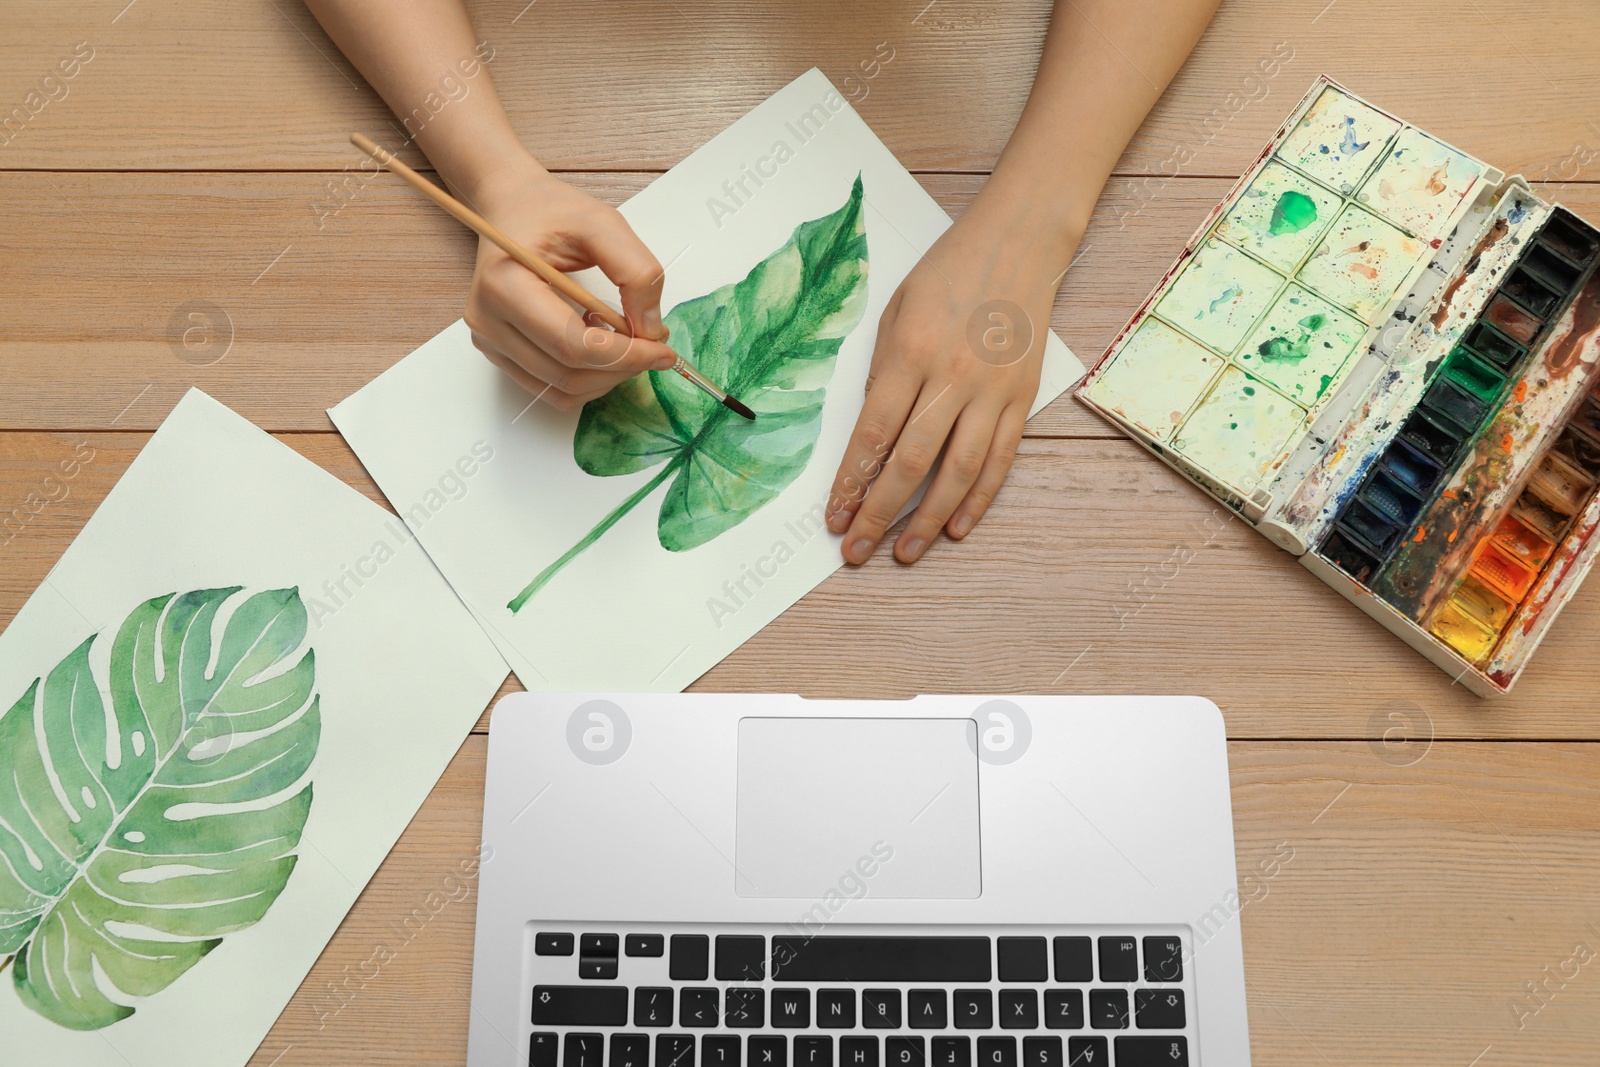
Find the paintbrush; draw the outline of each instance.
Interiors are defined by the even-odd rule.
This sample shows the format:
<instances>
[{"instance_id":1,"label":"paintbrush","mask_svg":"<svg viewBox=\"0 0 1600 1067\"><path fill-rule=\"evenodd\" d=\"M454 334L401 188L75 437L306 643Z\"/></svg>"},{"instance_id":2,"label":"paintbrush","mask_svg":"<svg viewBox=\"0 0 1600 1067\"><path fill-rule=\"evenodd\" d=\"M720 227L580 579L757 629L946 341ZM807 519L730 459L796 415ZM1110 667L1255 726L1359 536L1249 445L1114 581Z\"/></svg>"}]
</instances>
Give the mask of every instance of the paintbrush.
<instances>
[{"instance_id":1,"label":"paintbrush","mask_svg":"<svg viewBox=\"0 0 1600 1067\"><path fill-rule=\"evenodd\" d=\"M483 237L491 241L565 297L600 319L617 332L632 337L633 333L625 317L572 279L523 247L480 215L416 172L360 133L352 133L352 143L426 195L450 214ZM679 355L671 369L732 411L748 420L755 420L755 413L738 399L729 395Z\"/></svg>"}]
</instances>

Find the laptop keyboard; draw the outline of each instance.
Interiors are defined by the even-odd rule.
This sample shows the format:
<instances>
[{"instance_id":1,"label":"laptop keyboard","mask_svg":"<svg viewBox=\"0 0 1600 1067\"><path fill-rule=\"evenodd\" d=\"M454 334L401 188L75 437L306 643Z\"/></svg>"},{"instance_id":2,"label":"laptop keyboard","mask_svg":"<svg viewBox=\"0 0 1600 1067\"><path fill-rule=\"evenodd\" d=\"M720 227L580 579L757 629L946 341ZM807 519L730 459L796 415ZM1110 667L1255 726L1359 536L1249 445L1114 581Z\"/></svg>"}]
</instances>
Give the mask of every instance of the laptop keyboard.
<instances>
[{"instance_id":1,"label":"laptop keyboard","mask_svg":"<svg viewBox=\"0 0 1600 1067\"><path fill-rule=\"evenodd\" d=\"M524 987L529 1003L528 1067L1184 1067L1199 1063L1187 928L1073 927L851 926L815 935L796 925L532 924Z\"/></svg>"}]
</instances>

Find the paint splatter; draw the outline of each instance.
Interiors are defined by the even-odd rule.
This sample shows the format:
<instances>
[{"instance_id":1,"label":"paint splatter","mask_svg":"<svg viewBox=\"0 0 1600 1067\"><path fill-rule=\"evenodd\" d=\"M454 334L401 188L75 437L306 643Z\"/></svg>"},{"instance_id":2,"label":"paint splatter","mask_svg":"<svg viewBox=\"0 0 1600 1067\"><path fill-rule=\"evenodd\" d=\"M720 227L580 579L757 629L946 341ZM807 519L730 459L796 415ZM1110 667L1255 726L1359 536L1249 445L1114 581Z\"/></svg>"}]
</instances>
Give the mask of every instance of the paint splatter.
<instances>
[{"instance_id":1,"label":"paint splatter","mask_svg":"<svg viewBox=\"0 0 1600 1067\"><path fill-rule=\"evenodd\" d=\"M1264 361L1271 363L1298 362L1311 356L1311 341L1316 332L1322 329L1326 322L1326 316L1322 314L1312 314L1300 320L1298 335L1292 339L1286 335L1270 338L1257 346L1257 351ZM1325 375L1323 389L1329 380Z\"/></svg>"},{"instance_id":2,"label":"paint splatter","mask_svg":"<svg viewBox=\"0 0 1600 1067\"><path fill-rule=\"evenodd\" d=\"M1357 262L1353 262L1347 266L1349 270L1371 281L1375 281L1378 276L1378 272L1376 268L1368 264Z\"/></svg>"},{"instance_id":3,"label":"paint splatter","mask_svg":"<svg viewBox=\"0 0 1600 1067\"><path fill-rule=\"evenodd\" d=\"M1364 150L1370 144L1370 140L1365 142L1357 142L1355 132L1355 119L1351 116L1345 116L1345 128L1340 148L1345 155L1352 156Z\"/></svg>"},{"instance_id":4,"label":"paint splatter","mask_svg":"<svg viewBox=\"0 0 1600 1067\"><path fill-rule=\"evenodd\" d=\"M1214 315L1225 304L1239 297L1243 292L1241 287L1236 284L1228 287L1214 300L1209 305L1209 312ZM1203 313L1197 312L1195 316L1197 320L1203 317Z\"/></svg>"},{"instance_id":5,"label":"paint splatter","mask_svg":"<svg viewBox=\"0 0 1600 1067\"><path fill-rule=\"evenodd\" d=\"M1315 222L1317 218L1317 211L1315 203L1309 196L1297 190L1288 190L1280 196L1273 210L1268 231L1274 236L1300 232Z\"/></svg>"}]
</instances>

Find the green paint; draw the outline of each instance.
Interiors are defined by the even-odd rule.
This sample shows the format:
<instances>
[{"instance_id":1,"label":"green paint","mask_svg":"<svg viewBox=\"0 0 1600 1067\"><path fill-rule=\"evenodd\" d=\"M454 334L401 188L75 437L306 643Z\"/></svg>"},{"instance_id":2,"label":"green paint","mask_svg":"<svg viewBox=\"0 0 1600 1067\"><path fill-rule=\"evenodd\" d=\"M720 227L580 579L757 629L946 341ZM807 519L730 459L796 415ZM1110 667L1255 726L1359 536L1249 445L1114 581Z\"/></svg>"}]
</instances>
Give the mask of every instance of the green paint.
<instances>
[{"instance_id":1,"label":"green paint","mask_svg":"<svg viewBox=\"0 0 1600 1067\"><path fill-rule=\"evenodd\" d=\"M1318 388L1316 396L1319 398L1325 393L1333 380L1333 376L1328 374L1320 375L1320 384Z\"/></svg>"},{"instance_id":2,"label":"green paint","mask_svg":"<svg viewBox=\"0 0 1600 1067\"><path fill-rule=\"evenodd\" d=\"M567 564L670 478L659 512L657 535L660 546L675 553L698 547L734 527L777 496L806 469L819 434L827 387L842 340L858 325L866 305L868 256L863 215L863 185L859 175L844 205L832 214L799 224L788 241L741 280L676 306L665 318L675 349L711 380L755 410L755 422L740 418L669 370L636 375L584 407L574 437L574 459L587 474L602 477L628 475L665 463L657 476L627 497L569 550L542 571L507 606L515 614Z\"/></svg>"},{"instance_id":3,"label":"green paint","mask_svg":"<svg viewBox=\"0 0 1600 1067\"><path fill-rule=\"evenodd\" d=\"M1274 236L1302 231L1315 222L1317 218L1317 210L1315 202L1307 195L1297 190L1288 190L1280 196L1273 210L1268 231Z\"/></svg>"},{"instance_id":4,"label":"green paint","mask_svg":"<svg viewBox=\"0 0 1600 1067\"><path fill-rule=\"evenodd\" d=\"M0 720L0 857L0 947L20 1003L61 1028L98 1031L136 1013L120 1000L157 996L221 943L225 935L250 927L267 913L293 872L314 789L306 778L321 739L313 651L303 651L308 616L295 588L258 593L238 604L213 649L213 625L223 604L240 589L232 587L163 595L139 605L127 616L112 642L106 679L98 679L89 663L93 634L32 684ZM204 814L173 817L174 808L191 802L211 806ZM102 685L110 691L110 708L101 701Z\"/></svg>"},{"instance_id":5,"label":"green paint","mask_svg":"<svg viewBox=\"0 0 1600 1067\"><path fill-rule=\"evenodd\" d=\"M1292 339L1285 335L1268 339L1257 346L1257 352L1265 362L1299 362L1309 357L1311 339L1326 323L1326 316L1322 314L1312 314L1299 320L1300 333Z\"/></svg>"}]
</instances>

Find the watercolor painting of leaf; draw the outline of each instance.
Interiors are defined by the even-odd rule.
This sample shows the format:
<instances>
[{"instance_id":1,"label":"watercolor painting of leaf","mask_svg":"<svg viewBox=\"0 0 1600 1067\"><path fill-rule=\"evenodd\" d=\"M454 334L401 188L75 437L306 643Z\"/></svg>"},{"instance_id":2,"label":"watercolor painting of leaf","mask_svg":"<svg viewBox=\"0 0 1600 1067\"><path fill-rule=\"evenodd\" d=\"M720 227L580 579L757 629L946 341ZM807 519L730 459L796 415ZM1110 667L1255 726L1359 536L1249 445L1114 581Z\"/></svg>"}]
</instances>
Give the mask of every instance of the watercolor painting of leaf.
<instances>
[{"instance_id":1,"label":"watercolor painting of leaf","mask_svg":"<svg viewBox=\"0 0 1600 1067\"><path fill-rule=\"evenodd\" d=\"M313 650L297 655L306 635L307 615L296 588L260 592L239 602L214 643L213 630L219 611L240 586L164 595L138 605L122 623L109 649L108 709L89 657L98 633L84 640L0 716L0 969L10 965L15 993L36 1014L71 1030L99 1030L135 1013L130 1001L160 993L220 944L224 936L257 923L276 900L295 866L297 848L313 799L308 773L321 736Z\"/></svg>"},{"instance_id":2,"label":"watercolor painting of leaf","mask_svg":"<svg viewBox=\"0 0 1600 1067\"><path fill-rule=\"evenodd\" d=\"M628 475L662 464L662 470L610 512L583 538L530 582L507 606L515 614L566 565L669 479L659 513L657 537L663 548L678 553L704 544L737 525L780 494L806 468L819 435L826 390L842 340L860 323L867 299L868 252L863 220L863 187L859 174L845 203L831 214L799 224L788 241L737 282L676 306L665 317L673 347L715 383L757 412L754 423L737 416L671 371L653 371L634 377L584 407L574 437L574 456L582 471L598 477Z\"/></svg>"}]
</instances>

